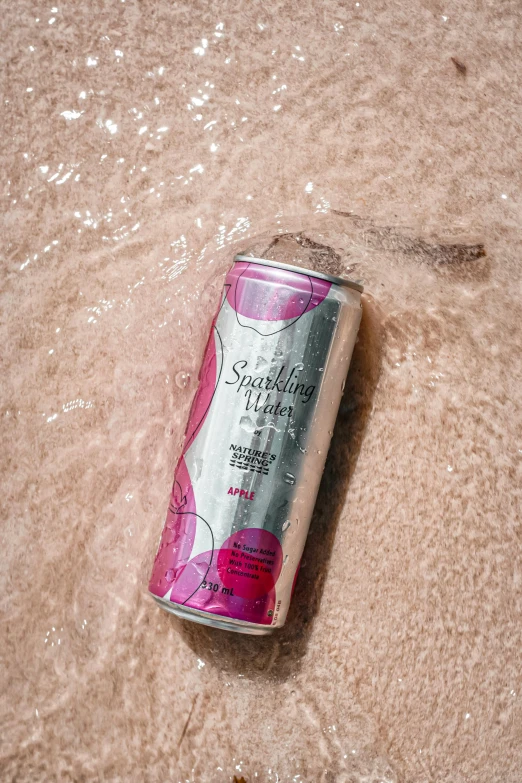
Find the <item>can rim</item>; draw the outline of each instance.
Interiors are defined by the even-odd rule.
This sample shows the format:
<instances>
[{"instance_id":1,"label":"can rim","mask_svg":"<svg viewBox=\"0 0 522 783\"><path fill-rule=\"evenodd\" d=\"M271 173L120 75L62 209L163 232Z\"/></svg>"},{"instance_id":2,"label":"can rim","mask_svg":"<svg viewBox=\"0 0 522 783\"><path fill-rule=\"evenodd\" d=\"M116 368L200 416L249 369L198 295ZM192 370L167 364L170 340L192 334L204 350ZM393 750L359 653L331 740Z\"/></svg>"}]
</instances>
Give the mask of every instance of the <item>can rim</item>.
<instances>
[{"instance_id":1,"label":"can rim","mask_svg":"<svg viewBox=\"0 0 522 783\"><path fill-rule=\"evenodd\" d=\"M363 285L359 282L346 278L334 276L322 273L303 267L299 267L276 261L248 256L241 254L237 254L234 258L234 262L243 261L272 267L286 270L321 279L331 282L337 285L348 287L362 293L364 289Z\"/></svg>"}]
</instances>

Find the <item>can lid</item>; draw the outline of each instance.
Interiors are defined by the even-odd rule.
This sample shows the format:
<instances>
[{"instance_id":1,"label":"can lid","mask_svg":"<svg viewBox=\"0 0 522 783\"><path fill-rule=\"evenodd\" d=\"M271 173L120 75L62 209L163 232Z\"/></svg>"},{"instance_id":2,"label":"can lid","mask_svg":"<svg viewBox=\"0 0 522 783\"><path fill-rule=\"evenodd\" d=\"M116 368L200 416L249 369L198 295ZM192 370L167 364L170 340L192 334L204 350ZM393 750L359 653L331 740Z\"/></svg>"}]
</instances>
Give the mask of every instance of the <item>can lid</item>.
<instances>
[{"instance_id":1,"label":"can lid","mask_svg":"<svg viewBox=\"0 0 522 783\"><path fill-rule=\"evenodd\" d=\"M337 285L351 288L362 293L364 289L361 282L345 278L330 275L322 273L306 268L287 264L276 261L239 254L234 257L234 262L240 261L263 265L290 271L309 276L325 280Z\"/></svg>"}]
</instances>

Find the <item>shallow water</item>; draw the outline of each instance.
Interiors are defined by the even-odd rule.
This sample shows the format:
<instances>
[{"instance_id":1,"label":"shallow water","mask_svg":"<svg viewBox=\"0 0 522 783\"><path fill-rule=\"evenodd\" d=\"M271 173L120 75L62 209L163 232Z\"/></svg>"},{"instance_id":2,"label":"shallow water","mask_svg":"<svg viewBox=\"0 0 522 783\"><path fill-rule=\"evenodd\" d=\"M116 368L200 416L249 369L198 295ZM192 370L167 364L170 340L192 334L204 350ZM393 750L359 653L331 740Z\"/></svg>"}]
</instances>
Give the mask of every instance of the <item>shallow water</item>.
<instances>
[{"instance_id":1,"label":"shallow water","mask_svg":"<svg viewBox=\"0 0 522 783\"><path fill-rule=\"evenodd\" d=\"M1 769L3 780L124 780L228 782L236 775L251 781L368 783L519 782L522 762L522 561L520 545L521 423L520 119L519 3L426 3L200 3L104 2L50 6L23 0L2 8L4 131L0 144L4 190L1 297L3 488ZM364 316L288 626L272 639L250 639L180 623L152 605L146 588L208 328L232 255L248 247L265 247L278 231L335 249L315 262L365 280ZM467 66L464 75L451 60L452 55Z\"/></svg>"}]
</instances>

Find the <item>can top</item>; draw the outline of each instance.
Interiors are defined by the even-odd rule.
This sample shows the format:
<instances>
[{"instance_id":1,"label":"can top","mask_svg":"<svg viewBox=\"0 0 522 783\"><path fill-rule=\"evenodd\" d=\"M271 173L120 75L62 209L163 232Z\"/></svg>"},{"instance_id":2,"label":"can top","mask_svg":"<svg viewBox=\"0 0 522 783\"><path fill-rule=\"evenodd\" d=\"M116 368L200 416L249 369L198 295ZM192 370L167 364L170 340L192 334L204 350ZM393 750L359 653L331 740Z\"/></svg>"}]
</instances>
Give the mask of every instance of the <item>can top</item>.
<instances>
[{"instance_id":1,"label":"can top","mask_svg":"<svg viewBox=\"0 0 522 783\"><path fill-rule=\"evenodd\" d=\"M362 283L346 278L338 277L322 273L306 268L287 264L276 261L239 254L234 257L234 262L248 262L272 267L290 271L329 281L334 284L351 288L362 293L364 289Z\"/></svg>"}]
</instances>

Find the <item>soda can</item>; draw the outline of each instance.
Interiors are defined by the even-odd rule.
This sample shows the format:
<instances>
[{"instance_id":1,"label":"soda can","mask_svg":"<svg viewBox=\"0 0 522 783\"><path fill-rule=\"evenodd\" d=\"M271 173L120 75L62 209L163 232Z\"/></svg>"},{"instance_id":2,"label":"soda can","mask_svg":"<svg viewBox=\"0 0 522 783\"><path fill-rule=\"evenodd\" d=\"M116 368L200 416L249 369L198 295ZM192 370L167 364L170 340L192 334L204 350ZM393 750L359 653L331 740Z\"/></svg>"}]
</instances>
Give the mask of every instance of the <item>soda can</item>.
<instances>
[{"instance_id":1,"label":"soda can","mask_svg":"<svg viewBox=\"0 0 522 783\"><path fill-rule=\"evenodd\" d=\"M165 609L183 618L228 630L251 634L268 634L285 623L361 317L361 285L355 282L265 259L238 255L226 278L219 310L213 321L176 471L167 515L149 586L150 594Z\"/></svg>"}]
</instances>

